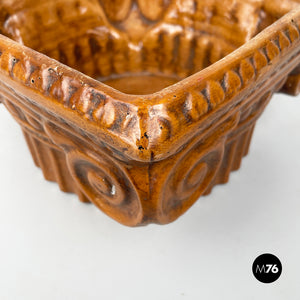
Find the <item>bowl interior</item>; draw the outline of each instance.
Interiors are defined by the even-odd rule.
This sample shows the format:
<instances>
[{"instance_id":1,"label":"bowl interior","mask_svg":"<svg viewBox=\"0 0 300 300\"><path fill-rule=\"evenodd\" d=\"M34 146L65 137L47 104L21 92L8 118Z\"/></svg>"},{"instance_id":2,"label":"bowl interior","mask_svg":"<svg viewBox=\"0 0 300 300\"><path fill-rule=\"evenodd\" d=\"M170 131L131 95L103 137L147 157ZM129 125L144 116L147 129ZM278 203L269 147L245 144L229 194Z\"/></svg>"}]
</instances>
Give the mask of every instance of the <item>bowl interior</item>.
<instances>
[{"instance_id":1,"label":"bowl interior","mask_svg":"<svg viewBox=\"0 0 300 300\"><path fill-rule=\"evenodd\" d=\"M124 0L120 1L102 0L43 0L38 2L30 0L5 0L0 3L0 29L1 33L23 44L49 56L121 91L130 94L150 94L171 85L219 60L246 42L273 21L264 9L264 1L236 0L212 0L208 1L192 0L173 1L169 0Z\"/></svg>"}]
</instances>

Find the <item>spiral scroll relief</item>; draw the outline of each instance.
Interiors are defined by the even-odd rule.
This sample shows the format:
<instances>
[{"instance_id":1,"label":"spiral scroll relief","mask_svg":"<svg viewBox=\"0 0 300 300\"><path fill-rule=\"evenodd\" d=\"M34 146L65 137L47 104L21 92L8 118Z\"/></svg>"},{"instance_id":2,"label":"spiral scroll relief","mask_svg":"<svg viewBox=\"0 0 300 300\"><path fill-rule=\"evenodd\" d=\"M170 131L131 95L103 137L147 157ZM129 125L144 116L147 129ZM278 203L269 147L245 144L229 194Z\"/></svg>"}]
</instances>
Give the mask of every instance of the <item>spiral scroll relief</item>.
<instances>
[{"instance_id":1,"label":"spiral scroll relief","mask_svg":"<svg viewBox=\"0 0 300 300\"><path fill-rule=\"evenodd\" d=\"M165 187L161 196L162 202L161 207L162 223L165 217L167 222L175 220L179 216L185 211L203 194L214 178L221 164L224 152L224 139L220 139L217 143L214 143L207 147L203 144L200 143L182 157L174 166L170 174L165 183ZM204 145L206 149L202 149Z\"/></svg>"},{"instance_id":2,"label":"spiral scroll relief","mask_svg":"<svg viewBox=\"0 0 300 300\"><path fill-rule=\"evenodd\" d=\"M134 186L125 170L110 159L104 154L97 158L97 161L81 152L76 150L73 150L67 154L67 163L72 176L79 185L84 194L88 197L88 199L108 215L121 223L131 226L139 224L143 218L142 208L139 197Z\"/></svg>"}]
</instances>

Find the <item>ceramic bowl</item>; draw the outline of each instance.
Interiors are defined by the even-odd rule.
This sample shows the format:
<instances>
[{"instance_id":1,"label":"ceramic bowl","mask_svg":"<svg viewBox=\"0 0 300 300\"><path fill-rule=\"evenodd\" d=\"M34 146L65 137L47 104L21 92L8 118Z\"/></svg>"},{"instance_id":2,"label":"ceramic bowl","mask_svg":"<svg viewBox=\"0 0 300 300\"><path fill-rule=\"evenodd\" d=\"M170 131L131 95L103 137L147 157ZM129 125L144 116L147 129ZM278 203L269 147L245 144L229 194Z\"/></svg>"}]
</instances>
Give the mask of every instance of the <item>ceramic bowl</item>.
<instances>
[{"instance_id":1,"label":"ceramic bowl","mask_svg":"<svg viewBox=\"0 0 300 300\"><path fill-rule=\"evenodd\" d=\"M106 0L53 0L49 1L5 0L0 3L0 85L1 101L21 126L35 163L43 171L45 179L57 182L63 191L76 193L81 201L92 202L105 213L122 224L132 226L154 223L164 224L173 221L185 212L202 195L209 194L215 185L227 182L230 172L239 168L243 157L248 153L250 140L257 120L275 92L282 91L296 95L300 89L300 33L300 10L296 1L230 0L180 0L135 0L112 1Z\"/></svg>"}]
</instances>

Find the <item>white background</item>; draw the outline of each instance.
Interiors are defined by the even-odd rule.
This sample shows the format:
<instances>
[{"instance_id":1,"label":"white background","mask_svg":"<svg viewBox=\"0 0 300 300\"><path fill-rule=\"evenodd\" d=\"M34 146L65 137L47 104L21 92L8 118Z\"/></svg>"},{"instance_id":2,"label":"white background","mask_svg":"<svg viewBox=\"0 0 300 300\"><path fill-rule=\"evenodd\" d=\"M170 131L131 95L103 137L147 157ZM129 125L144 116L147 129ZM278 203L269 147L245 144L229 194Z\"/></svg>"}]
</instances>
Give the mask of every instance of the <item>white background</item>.
<instances>
[{"instance_id":1,"label":"white background","mask_svg":"<svg viewBox=\"0 0 300 300\"><path fill-rule=\"evenodd\" d=\"M232 173L229 184L216 187L210 195L202 198L184 215L172 224L163 226L153 225L137 228L127 228L113 221L92 205L80 203L75 195L62 193L56 184L45 181L40 170L34 166L18 125L8 114L4 107L0 105L0 299L44 300L63 299L131 299L175 299L233 300L266 299L300 299L300 98L293 98L283 95L276 95L257 124L249 154L243 161L241 170ZM283 266L282 276L274 284L259 283L252 275L251 267L255 258L266 251L279 256Z\"/></svg>"}]
</instances>

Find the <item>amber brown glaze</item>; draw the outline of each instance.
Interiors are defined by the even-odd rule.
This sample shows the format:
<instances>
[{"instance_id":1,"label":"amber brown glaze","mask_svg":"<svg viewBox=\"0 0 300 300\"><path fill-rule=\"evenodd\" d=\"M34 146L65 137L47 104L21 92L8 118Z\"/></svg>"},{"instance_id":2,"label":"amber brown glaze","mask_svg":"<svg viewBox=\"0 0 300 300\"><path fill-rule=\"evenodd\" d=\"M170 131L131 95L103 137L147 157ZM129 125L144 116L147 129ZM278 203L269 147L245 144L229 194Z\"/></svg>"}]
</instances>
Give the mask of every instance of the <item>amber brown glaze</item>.
<instances>
[{"instance_id":1,"label":"amber brown glaze","mask_svg":"<svg viewBox=\"0 0 300 300\"><path fill-rule=\"evenodd\" d=\"M209 194L214 185L227 182L231 171L239 168L243 156L247 154L255 124L274 93L281 90L291 94L298 94L300 90L300 42L300 10L296 1L283 1L243 0L172 1L152 0L121 1L97 0L38 1L24 0L5 0L0 2L0 100L20 124L36 165L42 169L46 179L57 182L63 191L77 193L82 202L92 202L108 215L124 225L135 226L153 222L163 224L171 222L180 216L202 195Z\"/></svg>"}]
</instances>

